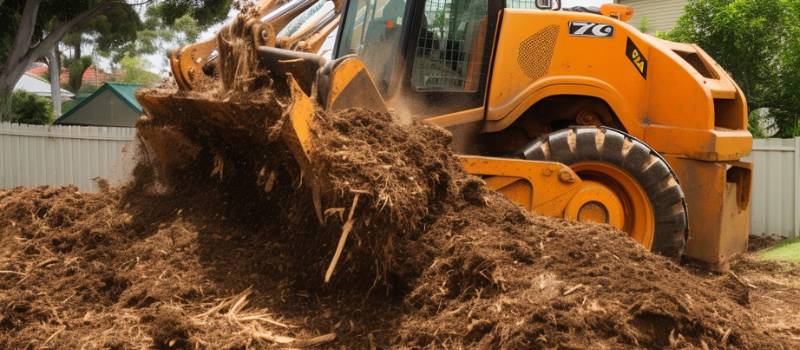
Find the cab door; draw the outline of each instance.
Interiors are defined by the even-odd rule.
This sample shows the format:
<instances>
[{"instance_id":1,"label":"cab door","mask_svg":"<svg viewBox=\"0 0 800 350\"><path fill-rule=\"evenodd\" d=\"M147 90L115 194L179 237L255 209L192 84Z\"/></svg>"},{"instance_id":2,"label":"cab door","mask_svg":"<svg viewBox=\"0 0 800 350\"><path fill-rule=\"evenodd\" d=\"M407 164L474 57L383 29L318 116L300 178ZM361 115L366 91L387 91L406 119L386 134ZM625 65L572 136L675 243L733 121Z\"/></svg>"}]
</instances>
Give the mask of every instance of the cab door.
<instances>
[{"instance_id":1,"label":"cab door","mask_svg":"<svg viewBox=\"0 0 800 350\"><path fill-rule=\"evenodd\" d=\"M390 106L409 114L416 119L425 119L470 110L482 119L485 100L488 75L498 15L503 6L503 1L447 0L419 0L413 7L411 31L406 41L405 69L402 92L388 98Z\"/></svg>"}]
</instances>

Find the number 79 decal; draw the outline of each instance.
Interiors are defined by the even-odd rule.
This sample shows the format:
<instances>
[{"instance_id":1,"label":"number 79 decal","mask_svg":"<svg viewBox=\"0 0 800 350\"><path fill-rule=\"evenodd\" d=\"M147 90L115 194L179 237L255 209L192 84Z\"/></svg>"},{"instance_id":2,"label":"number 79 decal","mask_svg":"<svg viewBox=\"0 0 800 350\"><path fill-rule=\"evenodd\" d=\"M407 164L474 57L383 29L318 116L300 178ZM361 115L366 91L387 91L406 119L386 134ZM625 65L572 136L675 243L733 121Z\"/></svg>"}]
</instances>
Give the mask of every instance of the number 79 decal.
<instances>
[{"instance_id":1,"label":"number 79 decal","mask_svg":"<svg viewBox=\"0 0 800 350\"><path fill-rule=\"evenodd\" d=\"M601 38L609 38L613 37L614 33L614 29L613 25L600 23L590 22L569 22L569 31L570 35L577 36Z\"/></svg>"}]
</instances>

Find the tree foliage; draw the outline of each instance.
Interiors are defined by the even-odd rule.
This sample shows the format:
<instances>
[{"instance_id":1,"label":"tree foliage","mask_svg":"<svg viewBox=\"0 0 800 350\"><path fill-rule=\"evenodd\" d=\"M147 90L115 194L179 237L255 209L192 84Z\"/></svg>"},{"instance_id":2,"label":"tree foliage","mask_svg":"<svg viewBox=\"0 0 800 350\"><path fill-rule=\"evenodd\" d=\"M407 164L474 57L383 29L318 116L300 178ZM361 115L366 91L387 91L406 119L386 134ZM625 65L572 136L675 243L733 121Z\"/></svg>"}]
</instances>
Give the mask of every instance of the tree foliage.
<instances>
[{"instance_id":1,"label":"tree foliage","mask_svg":"<svg viewBox=\"0 0 800 350\"><path fill-rule=\"evenodd\" d=\"M765 108L769 110L768 116L775 119L779 131L777 136L789 137L800 134L798 119L800 115L800 94L795 93L800 86L800 24L797 19L800 12L800 0L776 0L772 1L750 0L690 0L675 29L665 35L668 39L698 44L732 75L747 96L750 110Z\"/></svg>"},{"instance_id":2,"label":"tree foliage","mask_svg":"<svg viewBox=\"0 0 800 350\"><path fill-rule=\"evenodd\" d=\"M140 18L138 13L134 7L129 5L122 5L118 6L111 6L97 15L82 23L75 27L64 39L64 43L73 48L77 48L80 57L81 48L80 44L93 46L100 50L107 51L112 50L136 39L136 33L144 28L144 24Z\"/></svg>"},{"instance_id":3,"label":"tree foliage","mask_svg":"<svg viewBox=\"0 0 800 350\"><path fill-rule=\"evenodd\" d=\"M50 124L53 120L53 112L51 102L47 99L28 92L16 91L11 96L11 111L9 121L16 123L41 125Z\"/></svg>"},{"instance_id":4,"label":"tree foliage","mask_svg":"<svg viewBox=\"0 0 800 350\"><path fill-rule=\"evenodd\" d=\"M128 55L121 59L120 65L125 74L119 79L120 82L129 83L134 83L149 86L156 84L159 80L159 76L144 69L141 60L138 56L132 56Z\"/></svg>"},{"instance_id":5,"label":"tree foliage","mask_svg":"<svg viewBox=\"0 0 800 350\"><path fill-rule=\"evenodd\" d=\"M129 41L113 50L102 49L106 55L112 57L114 61L118 62L127 55L151 54L163 51L167 48L184 45L192 42L196 42L200 33L211 26L226 19L231 5L231 0L169 0L154 3L147 7L143 17L143 26L136 34L136 40Z\"/></svg>"},{"instance_id":6,"label":"tree foliage","mask_svg":"<svg viewBox=\"0 0 800 350\"><path fill-rule=\"evenodd\" d=\"M185 32L182 38L195 38L202 29L225 18L230 7L231 0L53 0L1 0L0 5L0 116L8 114L11 89L31 63L44 57L63 45L73 50L68 67L74 68L73 76L80 76L87 67L83 59L82 48L89 45L118 61L130 53L151 53L155 51L153 41L163 40L165 34L174 35L176 30ZM140 17L140 13L146 13L144 20ZM135 42L144 42L140 46Z\"/></svg>"},{"instance_id":7,"label":"tree foliage","mask_svg":"<svg viewBox=\"0 0 800 350\"><path fill-rule=\"evenodd\" d=\"M231 7L231 0L170 0L160 2L148 9L150 15L161 19L166 25L171 26L179 19L187 15L195 20L204 27L224 20L227 16L228 11Z\"/></svg>"},{"instance_id":8,"label":"tree foliage","mask_svg":"<svg viewBox=\"0 0 800 350\"><path fill-rule=\"evenodd\" d=\"M63 61L64 65L67 69L69 73L69 77L68 86L71 91L76 92L81 89L83 80L83 76L86 70L92 65L92 61L91 57L85 56L75 58L68 58Z\"/></svg>"},{"instance_id":9,"label":"tree foliage","mask_svg":"<svg viewBox=\"0 0 800 350\"><path fill-rule=\"evenodd\" d=\"M143 30L144 26L136 10L131 6L112 6L97 15L78 25L62 39L62 45L71 51L71 55L63 58L64 66L69 72L69 89L76 92L81 89L83 73L93 64L91 56L83 55L83 48L87 46L91 47L98 51L105 51L109 52L125 45L129 42L136 40L138 31Z\"/></svg>"}]
</instances>

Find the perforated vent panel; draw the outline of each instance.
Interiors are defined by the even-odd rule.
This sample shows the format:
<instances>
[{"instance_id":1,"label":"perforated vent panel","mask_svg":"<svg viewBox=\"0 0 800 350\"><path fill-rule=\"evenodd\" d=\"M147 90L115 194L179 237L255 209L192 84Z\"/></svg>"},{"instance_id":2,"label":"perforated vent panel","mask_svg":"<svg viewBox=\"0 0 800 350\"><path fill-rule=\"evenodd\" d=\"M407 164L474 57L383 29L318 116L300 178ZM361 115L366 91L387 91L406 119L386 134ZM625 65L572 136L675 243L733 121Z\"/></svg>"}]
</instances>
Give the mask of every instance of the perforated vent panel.
<instances>
[{"instance_id":1,"label":"perforated vent panel","mask_svg":"<svg viewBox=\"0 0 800 350\"><path fill-rule=\"evenodd\" d=\"M520 45L518 57L518 63L524 73L533 80L537 80L545 76L549 70L560 30L560 26L556 25L551 25L534 34L522 42Z\"/></svg>"}]
</instances>

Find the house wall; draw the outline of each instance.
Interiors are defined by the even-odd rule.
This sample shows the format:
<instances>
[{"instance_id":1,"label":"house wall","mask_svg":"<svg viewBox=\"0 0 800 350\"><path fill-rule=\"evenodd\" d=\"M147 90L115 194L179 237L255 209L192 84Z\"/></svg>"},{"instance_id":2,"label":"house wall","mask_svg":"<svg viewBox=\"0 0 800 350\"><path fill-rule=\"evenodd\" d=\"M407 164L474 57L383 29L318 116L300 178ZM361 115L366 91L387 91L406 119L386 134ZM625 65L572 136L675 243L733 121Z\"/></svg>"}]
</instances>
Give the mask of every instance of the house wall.
<instances>
[{"instance_id":1,"label":"house wall","mask_svg":"<svg viewBox=\"0 0 800 350\"><path fill-rule=\"evenodd\" d=\"M672 29L680 16L684 13L684 8L688 1L686 0L617 0L614 2L624 5L633 7L635 10L635 14L631 24L638 28L641 26L641 22L644 18L648 18L648 33L655 34L658 32L665 32Z\"/></svg>"},{"instance_id":2,"label":"house wall","mask_svg":"<svg viewBox=\"0 0 800 350\"><path fill-rule=\"evenodd\" d=\"M66 119L60 122L61 124L80 125L97 125L121 127L133 127L140 114L124 101L117 96L111 89L107 89L76 111Z\"/></svg>"}]
</instances>

